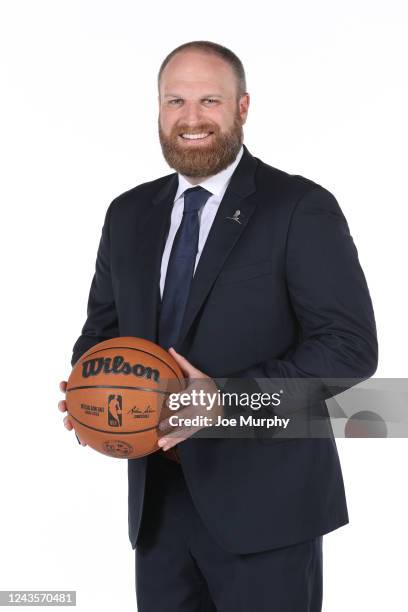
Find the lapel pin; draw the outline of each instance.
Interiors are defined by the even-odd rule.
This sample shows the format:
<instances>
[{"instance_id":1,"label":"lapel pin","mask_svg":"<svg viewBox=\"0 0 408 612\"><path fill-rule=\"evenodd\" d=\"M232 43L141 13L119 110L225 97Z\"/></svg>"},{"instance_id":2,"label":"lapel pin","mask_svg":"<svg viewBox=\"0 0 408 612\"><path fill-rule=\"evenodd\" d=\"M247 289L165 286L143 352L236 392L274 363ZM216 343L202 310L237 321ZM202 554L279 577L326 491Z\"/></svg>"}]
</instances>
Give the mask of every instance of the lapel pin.
<instances>
[{"instance_id":1,"label":"lapel pin","mask_svg":"<svg viewBox=\"0 0 408 612\"><path fill-rule=\"evenodd\" d=\"M232 217L228 217L226 218L234 221L240 224L241 224L240 215L241 217L241 212L239 209L235 211Z\"/></svg>"}]
</instances>

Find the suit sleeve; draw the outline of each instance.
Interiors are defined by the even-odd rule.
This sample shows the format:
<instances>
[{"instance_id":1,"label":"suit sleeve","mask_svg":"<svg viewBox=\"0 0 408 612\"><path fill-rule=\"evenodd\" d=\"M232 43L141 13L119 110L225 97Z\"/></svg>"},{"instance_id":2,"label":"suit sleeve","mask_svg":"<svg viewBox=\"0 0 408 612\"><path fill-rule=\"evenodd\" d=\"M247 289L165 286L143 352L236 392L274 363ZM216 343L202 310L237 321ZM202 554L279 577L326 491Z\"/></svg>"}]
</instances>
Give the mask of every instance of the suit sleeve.
<instances>
[{"instance_id":1,"label":"suit sleeve","mask_svg":"<svg viewBox=\"0 0 408 612\"><path fill-rule=\"evenodd\" d=\"M299 325L299 341L282 356L269 359L246 370L236 373L227 384L225 390L233 388L238 381L233 379L247 379L249 386L253 387L254 379L262 379L263 390L274 380L285 389L292 400L290 404L294 410L334 395L373 375L377 367L378 351L375 320L370 295L347 222L336 199L328 190L318 185L301 198L294 209L288 231L286 247L286 283L292 306ZM333 384L327 384L327 379L331 379Z\"/></svg>"},{"instance_id":2,"label":"suit sleeve","mask_svg":"<svg viewBox=\"0 0 408 612\"><path fill-rule=\"evenodd\" d=\"M73 366L83 353L96 344L110 338L119 336L118 317L112 288L110 258L110 222L111 212L115 199L110 205L106 213L96 259L95 271L90 288L87 309L87 318L80 336L74 344L71 365Z\"/></svg>"}]
</instances>

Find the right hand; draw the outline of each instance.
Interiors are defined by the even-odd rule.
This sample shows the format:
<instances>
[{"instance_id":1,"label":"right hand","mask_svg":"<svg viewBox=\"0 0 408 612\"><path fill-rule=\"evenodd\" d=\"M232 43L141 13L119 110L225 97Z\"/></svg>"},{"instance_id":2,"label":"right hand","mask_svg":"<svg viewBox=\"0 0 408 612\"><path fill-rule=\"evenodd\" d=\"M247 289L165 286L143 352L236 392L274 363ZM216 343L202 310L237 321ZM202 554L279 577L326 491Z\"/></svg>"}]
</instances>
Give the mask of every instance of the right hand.
<instances>
[{"instance_id":1,"label":"right hand","mask_svg":"<svg viewBox=\"0 0 408 612\"><path fill-rule=\"evenodd\" d=\"M64 426L70 431L74 428L71 420L70 420L68 415L66 415L63 420ZM58 409L62 412L66 412L67 410L67 405L65 400L61 400L58 404ZM59 385L60 390L64 393L66 392L67 382L68 381L61 381ZM86 442L81 441L77 434L75 435L82 446L87 446Z\"/></svg>"}]
</instances>

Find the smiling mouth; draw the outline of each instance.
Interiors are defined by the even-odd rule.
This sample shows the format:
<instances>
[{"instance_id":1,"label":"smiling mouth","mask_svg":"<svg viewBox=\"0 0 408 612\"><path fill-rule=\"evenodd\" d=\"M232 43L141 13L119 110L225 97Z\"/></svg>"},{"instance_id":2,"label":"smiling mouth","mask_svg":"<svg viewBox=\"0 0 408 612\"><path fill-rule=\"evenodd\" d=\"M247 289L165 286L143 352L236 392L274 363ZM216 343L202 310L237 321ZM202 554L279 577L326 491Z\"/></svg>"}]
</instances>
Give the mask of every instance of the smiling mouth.
<instances>
[{"instance_id":1,"label":"smiling mouth","mask_svg":"<svg viewBox=\"0 0 408 612\"><path fill-rule=\"evenodd\" d=\"M184 133L180 134L180 136L183 140L191 142L201 142L206 140L214 133L212 132L205 132L196 134L190 133Z\"/></svg>"}]
</instances>

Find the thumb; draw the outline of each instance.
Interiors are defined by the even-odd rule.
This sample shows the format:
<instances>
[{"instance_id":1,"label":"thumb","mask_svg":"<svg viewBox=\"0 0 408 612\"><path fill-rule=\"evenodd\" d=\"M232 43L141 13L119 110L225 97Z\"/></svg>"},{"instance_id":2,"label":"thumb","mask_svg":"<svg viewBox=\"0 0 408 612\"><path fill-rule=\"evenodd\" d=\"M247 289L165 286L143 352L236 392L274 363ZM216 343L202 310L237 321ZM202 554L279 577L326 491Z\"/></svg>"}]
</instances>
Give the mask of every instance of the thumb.
<instances>
[{"instance_id":1,"label":"thumb","mask_svg":"<svg viewBox=\"0 0 408 612\"><path fill-rule=\"evenodd\" d=\"M196 368L185 358L181 355L177 353L173 347L169 347L169 352L173 357L176 361L182 370L183 374L191 378L195 378L198 372Z\"/></svg>"}]
</instances>

